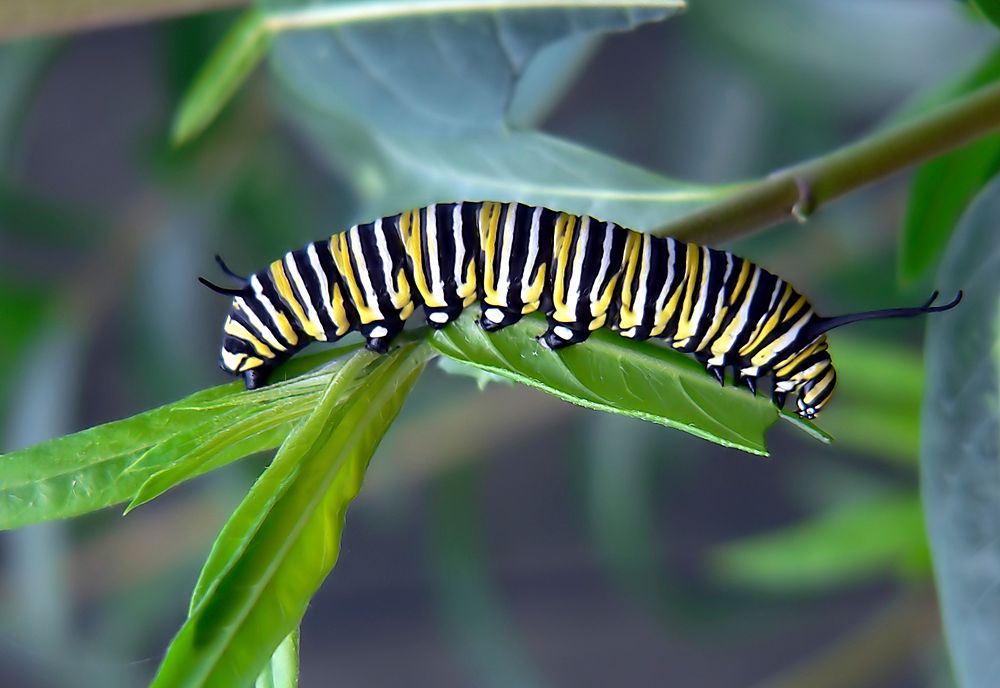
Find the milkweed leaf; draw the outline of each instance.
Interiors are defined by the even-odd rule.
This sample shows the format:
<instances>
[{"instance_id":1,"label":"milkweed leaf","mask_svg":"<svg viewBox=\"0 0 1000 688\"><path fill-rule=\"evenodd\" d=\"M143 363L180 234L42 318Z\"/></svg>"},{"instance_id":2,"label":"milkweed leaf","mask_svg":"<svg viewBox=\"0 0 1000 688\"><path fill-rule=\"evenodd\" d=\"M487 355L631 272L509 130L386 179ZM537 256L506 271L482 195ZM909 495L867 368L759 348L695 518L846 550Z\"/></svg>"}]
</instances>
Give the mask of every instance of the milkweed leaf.
<instances>
[{"instance_id":1,"label":"milkweed leaf","mask_svg":"<svg viewBox=\"0 0 1000 688\"><path fill-rule=\"evenodd\" d=\"M770 401L733 387L722 388L691 358L653 343L628 341L607 330L596 330L586 343L555 352L546 349L533 339L544 330L543 320L536 315L527 317L518 324L490 334L483 333L468 312L450 326L431 334L430 342L438 351L456 360L539 389L570 402L589 408L621 414L680 429L710 441L756 454L767 455L763 433L782 416L821 439L826 435L815 426L788 413L780 413Z\"/></svg>"}]
</instances>

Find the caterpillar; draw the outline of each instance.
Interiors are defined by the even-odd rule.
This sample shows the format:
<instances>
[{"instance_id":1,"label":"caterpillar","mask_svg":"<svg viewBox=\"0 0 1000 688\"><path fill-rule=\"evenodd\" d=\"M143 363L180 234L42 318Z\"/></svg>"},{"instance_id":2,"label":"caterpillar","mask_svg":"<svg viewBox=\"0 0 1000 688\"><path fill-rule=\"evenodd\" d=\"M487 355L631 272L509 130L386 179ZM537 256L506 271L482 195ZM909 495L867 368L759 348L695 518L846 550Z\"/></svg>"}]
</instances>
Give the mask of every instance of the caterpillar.
<instances>
[{"instance_id":1,"label":"caterpillar","mask_svg":"<svg viewBox=\"0 0 1000 688\"><path fill-rule=\"evenodd\" d=\"M784 280L733 253L629 230L615 223L514 202L459 202L436 204L375 220L290 252L246 278L235 273L216 255L221 270L240 285L230 289L199 278L212 291L234 297L223 327L220 367L229 374L243 376L247 390L263 386L273 368L314 340L332 342L359 330L370 350L384 354L419 305L430 328L443 328L477 300L482 305L478 324L489 333L511 325L530 312L542 311L549 326L537 339L542 346L554 350L584 342L593 330L607 326L629 340L662 339L678 351L692 354L723 385L726 367L733 367L733 379L756 395L758 378L769 377L773 403L783 408L788 394L796 393L796 413L810 420L828 403L837 382L825 332L858 320L912 316L951 309L961 300L961 293L949 304L933 306L937 291L923 306L872 311L827 318L818 315L805 297Z\"/></svg>"}]
</instances>

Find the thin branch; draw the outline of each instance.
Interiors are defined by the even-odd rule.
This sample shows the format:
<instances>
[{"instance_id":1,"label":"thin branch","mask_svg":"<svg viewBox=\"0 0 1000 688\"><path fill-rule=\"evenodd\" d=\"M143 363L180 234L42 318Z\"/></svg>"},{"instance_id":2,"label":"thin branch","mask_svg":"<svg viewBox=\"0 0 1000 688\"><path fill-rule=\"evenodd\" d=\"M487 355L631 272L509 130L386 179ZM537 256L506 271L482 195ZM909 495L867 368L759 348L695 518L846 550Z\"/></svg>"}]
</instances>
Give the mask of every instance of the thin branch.
<instances>
[{"instance_id":1,"label":"thin branch","mask_svg":"<svg viewBox=\"0 0 1000 688\"><path fill-rule=\"evenodd\" d=\"M0 0L0 39L67 33L133 23L245 5L250 0Z\"/></svg>"},{"instance_id":2,"label":"thin branch","mask_svg":"<svg viewBox=\"0 0 1000 688\"><path fill-rule=\"evenodd\" d=\"M1000 129L1000 84L994 84L892 128L880 131L836 151L776 172L761 180L748 184L728 198L656 230L656 234L709 243L720 243L760 228L793 218L803 221L819 207L844 194L917 163L949 151Z\"/></svg>"}]
</instances>

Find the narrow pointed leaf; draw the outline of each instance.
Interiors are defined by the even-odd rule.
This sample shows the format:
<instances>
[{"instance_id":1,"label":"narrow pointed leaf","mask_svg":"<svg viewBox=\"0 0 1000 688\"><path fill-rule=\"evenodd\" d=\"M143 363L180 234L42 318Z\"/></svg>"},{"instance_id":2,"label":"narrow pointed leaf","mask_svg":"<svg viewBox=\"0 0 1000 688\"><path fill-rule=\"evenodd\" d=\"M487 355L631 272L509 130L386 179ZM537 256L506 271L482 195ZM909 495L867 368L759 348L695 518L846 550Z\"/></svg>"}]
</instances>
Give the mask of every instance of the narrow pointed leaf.
<instances>
[{"instance_id":1,"label":"narrow pointed leaf","mask_svg":"<svg viewBox=\"0 0 1000 688\"><path fill-rule=\"evenodd\" d=\"M312 414L293 432L220 534L197 586L190 617L173 640L153 683L154 687L247 685L257 678L283 639L298 626L310 599L337 560L346 509L357 494L371 456L426 361L428 349L424 344L404 344L390 355L376 359L363 374L363 382L347 400L340 399L335 378ZM352 361L364 360L372 355L362 351Z\"/></svg>"},{"instance_id":2,"label":"narrow pointed leaf","mask_svg":"<svg viewBox=\"0 0 1000 688\"><path fill-rule=\"evenodd\" d=\"M198 135L210 124L263 58L270 44L270 35L263 20L263 16L257 9L251 9L243 14L234 24L198 74L190 89L186 92L175 116L171 136L175 145L183 144Z\"/></svg>"},{"instance_id":3,"label":"narrow pointed leaf","mask_svg":"<svg viewBox=\"0 0 1000 688\"><path fill-rule=\"evenodd\" d=\"M894 572L929 574L929 554L920 502L915 494L887 496L842 508L785 529L769 532L725 545L713 552L712 563L716 576L727 583L744 587L762 588L784 593L820 590Z\"/></svg>"},{"instance_id":4,"label":"narrow pointed leaf","mask_svg":"<svg viewBox=\"0 0 1000 688\"><path fill-rule=\"evenodd\" d=\"M332 368L305 375L248 394L238 382L204 390L179 401L119 421L115 421L0 456L0 530L77 515L132 499L149 478L173 467L169 480L160 477L156 491L147 486L146 495L239 458L277 446L291 422L309 413L336 365ZM294 375L343 354L352 347L343 347L316 355L296 358L284 367L285 374ZM231 444L213 442L215 437L226 437L235 427L245 430L239 438L230 435ZM213 451L201 450L210 445Z\"/></svg>"},{"instance_id":5,"label":"narrow pointed leaf","mask_svg":"<svg viewBox=\"0 0 1000 688\"><path fill-rule=\"evenodd\" d=\"M268 665L255 681L254 688L297 688L298 684L299 662L299 631L297 630L285 638L275 651Z\"/></svg>"},{"instance_id":6,"label":"narrow pointed leaf","mask_svg":"<svg viewBox=\"0 0 1000 688\"><path fill-rule=\"evenodd\" d=\"M682 354L648 342L630 342L607 330L595 331L586 343L554 352L545 349L533 339L545 329L542 319L536 316L527 317L519 324L491 334L483 333L468 313L450 326L434 333L429 341L444 355L493 373L539 389L581 406L635 417L679 429L719 444L766 456L764 432L782 416L821 439L826 436L814 426L789 414L780 414L773 404L742 389L723 388L692 359Z\"/></svg>"}]
</instances>

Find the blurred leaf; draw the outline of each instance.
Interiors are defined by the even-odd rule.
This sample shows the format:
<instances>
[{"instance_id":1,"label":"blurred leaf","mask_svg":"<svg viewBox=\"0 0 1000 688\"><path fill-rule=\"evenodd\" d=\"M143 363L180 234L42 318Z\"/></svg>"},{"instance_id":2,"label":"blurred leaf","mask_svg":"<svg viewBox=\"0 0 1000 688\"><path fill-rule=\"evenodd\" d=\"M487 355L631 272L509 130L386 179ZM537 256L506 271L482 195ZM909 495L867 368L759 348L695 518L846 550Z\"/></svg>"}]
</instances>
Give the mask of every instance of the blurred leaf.
<instances>
[{"instance_id":1,"label":"blurred leaf","mask_svg":"<svg viewBox=\"0 0 1000 688\"><path fill-rule=\"evenodd\" d=\"M367 130L344 120L334 120L301 101L294 104L290 115L303 127L323 155L334 165L343 167L346 178L355 183L362 205L353 215L359 221L435 202L465 200L517 201L618 222L635 230L654 230L726 195L732 187L703 187L680 182L543 133L502 129L464 134L442 134L411 138L394 135L389 129Z\"/></svg>"},{"instance_id":2,"label":"blurred leaf","mask_svg":"<svg viewBox=\"0 0 1000 688\"><path fill-rule=\"evenodd\" d=\"M337 100L356 86L358 80L369 82L383 99L387 91L399 104L443 121L475 121L504 114L512 99L511 86L539 50L562 37L630 28L645 21L659 20L685 6L683 0L656 0L649 2L610 0L587 8L588 3L562 0L457 0L442 3L436 0L340 1L262 0L263 10L249 10L233 27L198 76L178 110L172 135L177 144L200 134L257 65L275 36L281 44L295 41L305 48L323 81L331 87L328 93L313 95ZM476 38L475 49L456 60L455 28ZM381 50L386 45L417 47L407 59L398 51ZM344 51L349 58L346 72L335 68ZM456 72L465 79L439 78ZM533 110L530 103L522 102L525 113Z\"/></svg>"},{"instance_id":3,"label":"blurred leaf","mask_svg":"<svg viewBox=\"0 0 1000 688\"><path fill-rule=\"evenodd\" d=\"M299 633L297 629L287 636L276 649L268 665L255 681L254 688L297 688L298 684L299 662Z\"/></svg>"},{"instance_id":4,"label":"blurred leaf","mask_svg":"<svg viewBox=\"0 0 1000 688\"><path fill-rule=\"evenodd\" d=\"M1000 29L1000 0L969 0L972 5L986 18L996 27Z\"/></svg>"},{"instance_id":5,"label":"blurred leaf","mask_svg":"<svg viewBox=\"0 0 1000 688\"><path fill-rule=\"evenodd\" d=\"M249 393L236 382L204 390L172 404L0 456L0 529L9 529L36 522L68 517L103 508L132 498L148 479L154 479L143 491L145 498L180 481L250 454L277 446L293 421L309 413L331 373L328 369ZM344 348L293 360L285 368L288 374L301 372L344 353ZM228 445L216 439L221 436L235 443Z\"/></svg>"},{"instance_id":6,"label":"blurred leaf","mask_svg":"<svg viewBox=\"0 0 1000 688\"><path fill-rule=\"evenodd\" d=\"M440 610L447 631L469 666L470 674L476 677L476 685L498 688L536 688L546 685L519 642L519 637L508 616L502 597L502 592L489 576L489 560L485 547L477 485L480 463L445 472L436 479L432 494L431 559Z\"/></svg>"},{"instance_id":7,"label":"blurred leaf","mask_svg":"<svg viewBox=\"0 0 1000 688\"><path fill-rule=\"evenodd\" d=\"M997 240L997 219L1000 215L1000 178L986 186L961 220L940 269L940 282L943 289L964 289L965 298L959 307L930 320L927 327L927 387L924 403L921 453L922 483L944 623L958 684L966 686L989 686L995 684L997 673L996 637L1000 637L1000 425L1000 279L1000 244Z\"/></svg>"},{"instance_id":8,"label":"blurred leaf","mask_svg":"<svg viewBox=\"0 0 1000 688\"><path fill-rule=\"evenodd\" d=\"M911 350L889 342L835 334L830 343L838 373L837 401L825 409L822 416L823 426L844 446L854 448L892 462L915 466L919 452L920 410L924 377L921 358Z\"/></svg>"},{"instance_id":9,"label":"blurred leaf","mask_svg":"<svg viewBox=\"0 0 1000 688\"><path fill-rule=\"evenodd\" d=\"M954 151L928 161L916 169L911 185L906 215L900 240L900 278L905 281L915 281L924 275L937 261L963 211L974 196L1000 169L1000 134L993 134ZM970 74L924 103L938 105L975 90L1000 78L1000 48L994 52Z\"/></svg>"},{"instance_id":10,"label":"blurred leaf","mask_svg":"<svg viewBox=\"0 0 1000 688\"><path fill-rule=\"evenodd\" d=\"M916 495L905 494L886 496L821 514L801 524L723 545L712 554L711 563L716 577L729 584L785 592L815 591L843 585L895 571L909 575L930 576L929 557L920 502Z\"/></svg>"},{"instance_id":11,"label":"blurred leaf","mask_svg":"<svg viewBox=\"0 0 1000 688\"><path fill-rule=\"evenodd\" d=\"M363 351L352 357L327 388L312 414L294 430L219 535L196 587L189 618L171 644L152 686L230 686L247 684L257 676L282 640L297 627L312 595L336 562L347 508L359 491L370 457L399 410L429 353L425 344L404 344L384 358ZM356 391L345 400L340 395L373 358Z\"/></svg>"},{"instance_id":12,"label":"blurred leaf","mask_svg":"<svg viewBox=\"0 0 1000 688\"><path fill-rule=\"evenodd\" d=\"M623 2L604 8L545 9L545 2L533 3L534 9L507 12L436 16L285 33L276 40L271 62L288 96L288 112L313 139L316 150L354 186L362 204L352 218L358 220L441 201L470 199L515 200L618 221L636 229L654 229L726 193L728 189L684 184L539 132L514 129L510 125L512 103L518 120L532 119L524 113L547 106L537 101L564 87L572 71L553 67L553 52L566 43L666 18L682 4L667 1L638 10Z\"/></svg>"},{"instance_id":13,"label":"blurred leaf","mask_svg":"<svg viewBox=\"0 0 1000 688\"><path fill-rule=\"evenodd\" d=\"M512 386L513 382L509 379L448 357L439 357L437 362L439 368L451 375L471 378L476 384L477 388L481 391L485 390L488 385L492 383L498 383Z\"/></svg>"},{"instance_id":14,"label":"blurred leaf","mask_svg":"<svg viewBox=\"0 0 1000 688\"><path fill-rule=\"evenodd\" d=\"M450 326L431 335L431 344L445 355L493 373L542 390L567 401L586 407L634 417L680 429L705 439L752 453L766 455L764 432L782 416L821 440L826 435L809 423L789 414L781 414L767 399L755 397L745 390L721 387L692 358L652 343L628 341L607 330L595 331L586 344L555 352L545 349L533 339L544 330L542 319L536 315L527 317L518 324L490 334L484 333L467 313Z\"/></svg>"},{"instance_id":15,"label":"blurred leaf","mask_svg":"<svg viewBox=\"0 0 1000 688\"><path fill-rule=\"evenodd\" d=\"M264 15L255 8L244 13L234 24L196 77L194 82L184 96L175 116L171 136L176 146L185 143L205 129L260 62L270 45L271 36L264 23Z\"/></svg>"},{"instance_id":16,"label":"blurred leaf","mask_svg":"<svg viewBox=\"0 0 1000 688\"><path fill-rule=\"evenodd\" d=\"M19 139L16 134L20 120L27 108L30 97L43 71L52 57L59 43L53 40L25 40L6 43L0 49L0 83L3 87L0 91L0 172L6 167Z\"/></svg>"}]
</instances>

